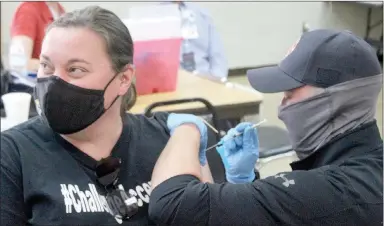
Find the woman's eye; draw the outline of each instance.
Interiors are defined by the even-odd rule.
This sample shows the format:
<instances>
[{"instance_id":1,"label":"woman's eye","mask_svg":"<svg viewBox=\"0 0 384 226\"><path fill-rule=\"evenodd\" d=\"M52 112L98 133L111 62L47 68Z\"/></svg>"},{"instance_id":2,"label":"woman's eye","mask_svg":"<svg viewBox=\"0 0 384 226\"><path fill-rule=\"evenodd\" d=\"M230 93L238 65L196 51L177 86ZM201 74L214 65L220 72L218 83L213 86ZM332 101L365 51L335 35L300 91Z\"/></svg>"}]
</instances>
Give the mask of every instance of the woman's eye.
<instances>
[{"instance_id":1,"label":"woman's eye","mask_svg":"<svg viewBox=\"0 0 384 226\"><path fill-rule=\"evenodd\" d=\"M47 66L47 64L45 63L40 63L40 65L42 68L46 68Z\"/></svg>"},{"instance_id":2,"label":"woman's eye","mask_svg":"<svg viewBox=\"0 0 384 226\"><path fill-rule=\"evenodd\" d=\"M69 76L73 77L74 78L79 78L84 76L87 71L87 70L82 68L76 67L72 67L68 69L68 72Z\"/></svg>"},{"instance_id":3,"label":"woman's eye","mask_svg":"<svg viewBox=\"0 0 384 226\"><path fill-rule=\"evenodd\" d=\"M86 70L81 68L70 68L69 71L71 73L81 73L86 72Z\"/></svg>"},{"instance_id":4,"label":"woman's eye","mask_svg":"<svg viewBox=\"0 0 384 226\"><path fill-rule=\"evenodd\" d=\"M70 67L69 72L74 73L82 72L82 70L78 68L71 68Z\"/></svg>"},{"instance_id":5,"label":"woman's eye","mask_svg":"<svg viewBox=\"0 0 384 226\"><path fill-rule=\"evenodd\" d=\"M46 63L42 62L40 64L40 68L41 68L44 74L52 74L53 72L52 68Z\"/></svg>"}]
</instances>

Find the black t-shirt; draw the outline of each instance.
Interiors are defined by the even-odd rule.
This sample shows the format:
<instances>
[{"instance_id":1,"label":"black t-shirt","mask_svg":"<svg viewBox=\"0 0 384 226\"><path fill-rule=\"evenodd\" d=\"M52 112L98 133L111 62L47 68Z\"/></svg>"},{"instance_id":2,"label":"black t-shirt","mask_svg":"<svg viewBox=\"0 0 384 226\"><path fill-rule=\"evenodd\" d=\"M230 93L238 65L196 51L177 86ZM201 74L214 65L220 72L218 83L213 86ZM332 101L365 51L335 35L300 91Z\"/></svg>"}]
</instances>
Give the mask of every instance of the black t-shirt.
<instances>
[{"instance_id":1,"label":"black t-shirt","mask_svg":"<svg viewBox=\"0 0 384 226\"><path fill-rule=\"evenodd\" d=\"M1 142L1 225L23 225L27 224L40 225L152 225L148 217L148 205L150 193L150 182L152 171L158 157L169 139L169 133L166 125L167 113L157 113L153 117L137 116L128 114L124 119L124 128L121 136L114 148L111 155L121 158L122 164L117 185L138 200L139 212L127 221L122 222L108 213L108 207L105 196L105 189L97 183L94 169L89 165L96 165L96 161L82 152L55 133L38 117L2 133Z\"/></svg>"}]
</instances>

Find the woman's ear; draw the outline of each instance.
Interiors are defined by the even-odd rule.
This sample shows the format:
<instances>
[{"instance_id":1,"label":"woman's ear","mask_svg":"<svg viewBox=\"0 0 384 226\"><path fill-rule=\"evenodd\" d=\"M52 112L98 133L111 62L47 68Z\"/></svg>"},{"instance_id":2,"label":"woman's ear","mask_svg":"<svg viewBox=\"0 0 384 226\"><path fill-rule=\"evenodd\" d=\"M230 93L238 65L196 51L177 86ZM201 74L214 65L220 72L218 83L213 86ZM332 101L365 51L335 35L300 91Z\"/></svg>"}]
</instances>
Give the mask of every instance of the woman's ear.
<instances>
[{"instance_id":1,"label":"woman's ear","mask_svg":"<svg viewBox=\"0 0 384 226\"><path fill-rule=\"evenodd\" d=\"M133 66L131 65L127 65L121 72L121 78L120 76L121 82L119 93L119 95L123 95L127 92L133 81L135 70Z\"/></svg>"}]
</instances>

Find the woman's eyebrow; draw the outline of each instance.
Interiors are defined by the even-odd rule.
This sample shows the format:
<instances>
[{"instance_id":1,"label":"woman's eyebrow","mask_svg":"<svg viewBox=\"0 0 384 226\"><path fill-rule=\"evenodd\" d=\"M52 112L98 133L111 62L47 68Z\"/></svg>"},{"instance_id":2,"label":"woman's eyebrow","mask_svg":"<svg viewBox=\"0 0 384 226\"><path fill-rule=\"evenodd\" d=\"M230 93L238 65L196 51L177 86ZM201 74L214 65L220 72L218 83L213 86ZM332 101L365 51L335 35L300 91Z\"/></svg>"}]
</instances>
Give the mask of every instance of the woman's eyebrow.
<instances>
[{"instance_id":1,"label":"woman's eyebrow","mask_svg":"<svg viewBox=\"0 0 384 226\"><path fill-rule=\"evenodd\" d=\"M91 64L89 62L83 59L75 58L71 58L73 59L68 60L67 64L77 63L81 62L79 63Z\"/></svg>"},{"instance_id":2,"label":"woman's eyebrow","mask_svg":"<svg viewBox=\"0 0 384 226\"><path fill-rule=\"evenodd\" d=\"M42 55L41 53L40 58L42 58L47 61L51 62L50 58L47 56L43 54Z\"/></svg>"}]
</instances>

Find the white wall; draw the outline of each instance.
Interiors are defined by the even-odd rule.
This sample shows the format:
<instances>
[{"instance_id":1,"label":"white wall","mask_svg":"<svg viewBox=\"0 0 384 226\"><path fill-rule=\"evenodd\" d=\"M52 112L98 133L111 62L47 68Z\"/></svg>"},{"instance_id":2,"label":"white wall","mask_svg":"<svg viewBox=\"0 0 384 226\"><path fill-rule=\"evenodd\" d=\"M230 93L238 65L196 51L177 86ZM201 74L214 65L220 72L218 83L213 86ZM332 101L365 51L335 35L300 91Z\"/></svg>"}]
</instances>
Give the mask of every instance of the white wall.
<instances>
[{"instance_id":1,"label":"white wall","mask_svg":"<svg viewBox=\"0 0 384 226\"><path fill-rule=\"evenodd\" d=\"M335 2L331 3L317 2L235 2L200 2L196 3L210 11L223 41L225 50L228 57L230 67L232 68L252 66L269 63L277 63L296 39L300 36L303 21L307 21L312 28L327 28L346 29L364 37L367 17L367 6L349 2ZM144 3L132 2L62 2L63 7L68 11L84 7L89 5L96 4L111 10L121 17L127 17L127 8L133 5ZM6 46L9 41L9 28L13 14L18 6L19 2L1 2L1 32L2 46ZM375 19L373 22L383 17L383 13L382 8L376 8L373 13ZM372 33L376 38L381 33L381 26ZM4 47L1 52L5 52Z\"/></svg>"}]
</instances>

